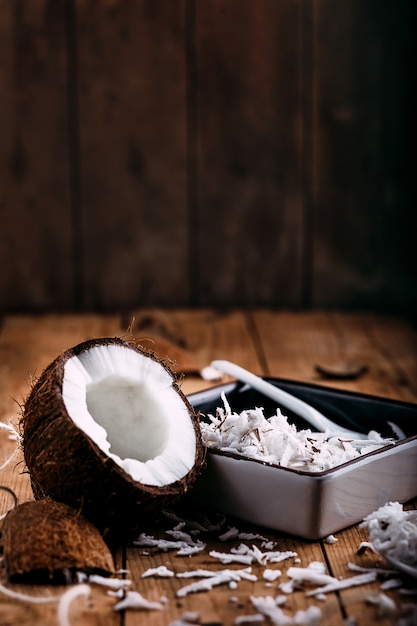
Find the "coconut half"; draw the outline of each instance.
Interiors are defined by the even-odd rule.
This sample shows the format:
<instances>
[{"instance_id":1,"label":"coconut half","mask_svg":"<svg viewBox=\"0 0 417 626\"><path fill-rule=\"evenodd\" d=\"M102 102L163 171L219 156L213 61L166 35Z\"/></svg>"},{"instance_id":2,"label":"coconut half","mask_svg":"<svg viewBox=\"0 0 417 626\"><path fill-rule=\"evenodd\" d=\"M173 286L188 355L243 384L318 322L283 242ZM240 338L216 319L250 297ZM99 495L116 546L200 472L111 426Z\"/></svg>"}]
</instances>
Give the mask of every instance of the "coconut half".
<instances>
[{"instance_id":1,"label":"coconut half","mask_svg":"<svg viewBox=\"0 0 417 626\"><path fill-rule=\"evenodd\" d=\"M204 456L198 419L192 407L178 386L175 375L168 365L137 346L118 338L104 338L86 341L64 352L46 368L32 389L24 405L21 420L25 461L29 470L35 497L47 496L80 509L106 536L133 536L143 525L143 514L164 505L185 493L192 484L201 465Z\"/></svg>"}]
</instances>

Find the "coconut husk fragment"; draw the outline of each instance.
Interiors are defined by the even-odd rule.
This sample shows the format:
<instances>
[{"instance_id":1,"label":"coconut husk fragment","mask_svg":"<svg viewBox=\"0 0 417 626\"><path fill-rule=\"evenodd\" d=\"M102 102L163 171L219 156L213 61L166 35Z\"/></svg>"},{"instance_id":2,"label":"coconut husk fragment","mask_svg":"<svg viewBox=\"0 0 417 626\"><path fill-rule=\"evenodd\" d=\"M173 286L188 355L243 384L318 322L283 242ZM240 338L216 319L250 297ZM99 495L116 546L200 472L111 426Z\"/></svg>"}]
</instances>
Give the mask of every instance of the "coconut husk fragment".
<instances>
[{"instance_id":1,"label":"coconut husk fragment","mask_svg":"<svg viewBox=\"0 0 417 626\"><path fill-rule=\"evenodd\" d=\"M10 582L67 584L75 581L77 572L96 573L103 575L112 575L115 570L112 554L95 526L75 510L67 505L48 499L25 502L9 512L3 521L2 532L3 553L7 575Z\"/></svg>"},{"instance_id":2,"label":"coconut husk fragment","mask_svg":"<svg viewBox=\"0 0 417 626\"><path fill-rule=\"evenodd\" d=\"M347 359L345 360L328 362L324 362L316 364L315 369L323 378L332 379L345 380L356 379L362 376L368 369L367 365L351 359Z\"/></svg>"}]
</instances>

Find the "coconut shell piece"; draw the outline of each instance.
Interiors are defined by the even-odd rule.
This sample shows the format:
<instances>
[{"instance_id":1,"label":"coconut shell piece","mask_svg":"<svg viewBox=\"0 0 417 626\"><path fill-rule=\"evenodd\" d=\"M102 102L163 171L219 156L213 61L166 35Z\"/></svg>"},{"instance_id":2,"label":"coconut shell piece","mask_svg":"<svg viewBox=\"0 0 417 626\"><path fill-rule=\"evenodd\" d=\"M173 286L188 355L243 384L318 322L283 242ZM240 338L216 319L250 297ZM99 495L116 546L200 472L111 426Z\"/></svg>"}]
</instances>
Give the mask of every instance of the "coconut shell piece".
<instances>
[{"instance_id":1,"label":"coconut shell piece","mask_svg":"<svg viewBox=\"0 0 417 626\"><path fill-rule=\"evenodd\" d=\"M325 378L330 379L347 380L356 379L362 376L368 369L366 365L350 359L346 360L326 363L320 363L316 364L315 368L318 373Z\"/></svg>"},{"instance_id":2,"label":"coconut shell piece","mask_svg":"<svg viewBox=\"0 0 417 626\"><path fill-rule=\"evenodd\" d=\"M3 552L7 574L10 582L37 583L55 583L62 584L74 582L76 572L95 573L103 575L112 575L115 570L112 555L96 527L76 511L67 505L47 499L23 503L8 513L3 522L2 531Z\"/></svg>"},{"instance_id":3,"label":"coconut shell piece","mask_svg":"<svg viewBox=\"0 0 417 626\"><path fill-rule=\"evenodd\" d=\"M23 407L21 423L24 457L28 469L35 498L48 497L67 504L80 511L99 529L109 544L134 539L152 518L153 513L170 504L188 491L202 467L204 455L198 418L193 408L178 386L175 374L166 363L136 345L117 338L91 339L67 350L55 359L43 372L33 387ZM132 358L146 358L146 369L156 363L162 374L168 381L169 392L187 416L188 432L196 442L190 450L190 463L180 476L161 485L150 484L135 478L108 454L76 424L68 412L63 393L65 370L70 359L90 358L91 352L96 348L113 348L124 348L135 353ZM167 418L170 422L169 432L178 431L176 415L169 401L166 407ZM182 462L181 440L174 454ZM120 427L119 431L128 439L132 439L131 433Z\"/></svg>"}]
</instances>

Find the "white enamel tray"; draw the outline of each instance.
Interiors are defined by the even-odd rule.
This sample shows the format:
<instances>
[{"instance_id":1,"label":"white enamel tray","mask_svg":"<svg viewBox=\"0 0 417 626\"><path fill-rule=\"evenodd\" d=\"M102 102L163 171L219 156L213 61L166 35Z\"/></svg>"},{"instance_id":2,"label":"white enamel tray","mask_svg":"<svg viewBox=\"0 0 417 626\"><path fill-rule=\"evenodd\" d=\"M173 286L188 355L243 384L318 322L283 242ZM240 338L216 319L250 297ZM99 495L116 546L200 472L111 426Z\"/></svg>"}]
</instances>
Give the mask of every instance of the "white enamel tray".
<instances>
[{"instance_id":1,"label":"white enamel tray","mask_svg":"<svg viewBox=\"0 0 417 626\"><path fill-rule=\"evenodd\" d=\"M417 405L289 381L268 379L274 384L306 401L340 424L366 433L373 429L388 437L393 437L392 422L404 432L405 437L394 444L326 471L309 473L276 466L266 465L259 461L240 458L236 455L210 450L207 454L207 465L193 490L192 496L203 505L255 524L312 540L320 539L361 521L367 515L386 503L392 501L405 502L417 496ZM238 383L230 383L188 396L192 405L204 415L215 412L216 408L223 406L220 393L225 392L232 410L237 412L256 407L264 407L265 416L274 414L277 406L249 386ZM309 428L308 424L282 410L300 428Z\"/></svg>"}]
</instances>

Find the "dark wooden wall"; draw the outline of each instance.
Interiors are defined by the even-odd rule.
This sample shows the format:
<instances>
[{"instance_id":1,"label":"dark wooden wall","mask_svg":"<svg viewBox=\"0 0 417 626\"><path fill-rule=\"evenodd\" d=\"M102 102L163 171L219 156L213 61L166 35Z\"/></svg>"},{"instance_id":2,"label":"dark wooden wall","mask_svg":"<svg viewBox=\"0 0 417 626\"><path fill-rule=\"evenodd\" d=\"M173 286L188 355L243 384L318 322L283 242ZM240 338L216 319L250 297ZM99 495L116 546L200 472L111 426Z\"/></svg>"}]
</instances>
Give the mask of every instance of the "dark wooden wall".
<instances>
[{"instance_id":1,"label":"dark wooden wall","mask_svg":"<svg viewBox=\"0 0 417 626\"><path fill-rule=\"evenodd\" d=\"M131 309L142 305L193 306L355 307L407 312L417 310L415 247L417 223L411 180L414 169L415 65L413 54L415 0L0 0L0 308L4 311Z\"/></svg>"}]
</instances>

